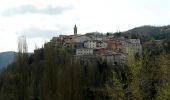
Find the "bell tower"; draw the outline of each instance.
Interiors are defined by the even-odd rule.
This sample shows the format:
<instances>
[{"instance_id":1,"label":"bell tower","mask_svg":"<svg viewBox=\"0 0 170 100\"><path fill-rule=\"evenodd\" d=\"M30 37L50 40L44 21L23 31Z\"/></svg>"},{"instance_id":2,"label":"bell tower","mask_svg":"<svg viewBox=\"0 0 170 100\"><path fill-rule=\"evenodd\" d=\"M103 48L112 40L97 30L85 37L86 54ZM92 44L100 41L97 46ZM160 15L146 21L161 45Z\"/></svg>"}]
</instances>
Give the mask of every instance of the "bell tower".
<instances>
[{"instance_id":1,"label":"bell tower","mask_svg":"<svg viewBox=\"0 0 170 100\"><path fill-rule=\"evenodd\" d=\"M77 35L77 26L75 24L74 29L74 35Z\"/></svg>"}]
</instances>

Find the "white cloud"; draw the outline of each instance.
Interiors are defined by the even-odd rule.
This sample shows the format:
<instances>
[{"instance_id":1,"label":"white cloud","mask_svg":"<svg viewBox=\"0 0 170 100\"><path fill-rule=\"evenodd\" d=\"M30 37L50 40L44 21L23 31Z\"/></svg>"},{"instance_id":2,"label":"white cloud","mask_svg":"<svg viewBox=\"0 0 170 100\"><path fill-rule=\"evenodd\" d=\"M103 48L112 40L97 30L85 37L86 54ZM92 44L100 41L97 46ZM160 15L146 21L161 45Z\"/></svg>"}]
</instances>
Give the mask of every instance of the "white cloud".
<instances>
[{"instance_id":1,"label":"white cloud","mask_svg":"<svg viewBox=\"0 0 170 100\"><path fill-rule=\"evenodd\" d=\"M65 7L61 7L59 6L53 7L50 5L46 6L45 8L41 8L41 9L35 6L31 5L22 5L22 6L14 8L10 8L3 11L2 14L3 16L8 17L16 15L25 14L30 14L28 13L33 14L39 14L54 15L59 15L67 11L67 10L71 10L74 8L71 6Z\"/></svg>"}]
</instances>

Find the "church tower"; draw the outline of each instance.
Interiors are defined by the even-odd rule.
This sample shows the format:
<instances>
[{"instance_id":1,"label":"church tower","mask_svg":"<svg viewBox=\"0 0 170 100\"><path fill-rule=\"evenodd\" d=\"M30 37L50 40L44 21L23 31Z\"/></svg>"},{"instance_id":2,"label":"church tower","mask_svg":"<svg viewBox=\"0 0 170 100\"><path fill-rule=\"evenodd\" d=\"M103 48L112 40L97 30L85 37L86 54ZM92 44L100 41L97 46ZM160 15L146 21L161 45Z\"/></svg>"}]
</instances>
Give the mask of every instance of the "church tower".
<instances>
[{"instance_id":1,"label":"church tower","mask_svg":"<svg viewBox=\"0 0 170 100\"><path fill-rule=\"evenodd\" d=\"M75 24L74 29L74 35L77 35L77 26Z\"/></svg>"}]
</instances>

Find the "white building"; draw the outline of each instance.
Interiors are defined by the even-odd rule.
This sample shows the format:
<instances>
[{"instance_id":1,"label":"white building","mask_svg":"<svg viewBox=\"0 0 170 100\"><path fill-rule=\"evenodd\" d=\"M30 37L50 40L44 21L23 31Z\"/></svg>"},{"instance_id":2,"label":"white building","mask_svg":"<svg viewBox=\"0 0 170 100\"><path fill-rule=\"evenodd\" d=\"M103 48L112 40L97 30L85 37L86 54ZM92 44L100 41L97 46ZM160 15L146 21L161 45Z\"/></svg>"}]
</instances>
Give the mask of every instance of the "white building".
<instances>
[{"instance_id":1,"label":"white building","mask_svg":"<svg viewBox=\"0 0 170 100\"><path fill-rule=\"evenodd\" d=\"M96 49L96 41L91 41L93 40L89 41L85 41L84 43L84 47L87 48Z\"/></svg>"},{"instance_id":2,"label":"white building","mask_svg":"<svg viewBox=\"0 0 170 100\"><path fill-rule=\"evenodd\" d=\"M78 35L80 36L74 36L73 39L74 42L80 42L78 43L82 42L81 43L88 40L91 40L91 38L87 36L83 35Z\"/></svg>"},{"instance_id":3,"label":"white building","mask_svg":"<svg viewBox=\"0 0 170 100\"><path fill-rule=\"evenodd\" d=\"M135 44L140 44L140 39L129 39L129 42Z\"/></svg>"},{"instance_id":4,"label":"white building","mask_svg":"<svg viewBox=\"0 0 170 100\"><path fill-rule=\"evenodd\" d=\"M83 49L76 49L76 55L93 55L93 49L81 48Z\"/></svg>"},{"instance_id":5,"label":"white building","mask_svg":"<svg viewBox=\"0 0 170 100\"><path fill-rule=\"evenodd\" d=\"M107 48L107 43L102 41L92 40L88 41L85 41L84 44L85 49L86 48L99 49L103 48Z\"/></svg>"},{"instance_id":6,"label":"white building","mask_svg":"<svg viewBox=\"0 0 170 100\"><path fill-rule=\"evenodd\" d=\"M99 49L103 48L107 48L107 43L102 41L97 41L96 44L96 48Z\"/></svg>"}]
</instances>

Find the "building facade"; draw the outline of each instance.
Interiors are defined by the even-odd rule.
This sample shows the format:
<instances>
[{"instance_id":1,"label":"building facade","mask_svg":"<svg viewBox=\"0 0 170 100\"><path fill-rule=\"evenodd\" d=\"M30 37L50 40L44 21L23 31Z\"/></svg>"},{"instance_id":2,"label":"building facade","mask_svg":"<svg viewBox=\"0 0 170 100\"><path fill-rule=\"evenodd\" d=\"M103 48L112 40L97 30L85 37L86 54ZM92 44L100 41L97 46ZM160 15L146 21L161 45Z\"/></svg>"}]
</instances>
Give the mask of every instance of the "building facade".
<instances>
[{"instance_id":1,"label":"building facade","mask_svg":"<svg viewBox=\"0 0 170 100\"><path fill-rule=\"evenodd\" d=\"M79 43L81 42L82 43L88 40L91 40L91 38L87 36L83 35L81 35L73 37L73 41Z\"/></svg>"},{"instance_id":2,"label":"building facade","mask_svg":"<svg viewBox=\"0 0 170 100\"><path fill-rule=\"evenodd\" d=\"M76 49L76 55L93 55L93 49L82 48L80 49Z\"/></svg>"},{"instance_id":3,"label":"building facade","mask_svg":"<svg viewBox=\"0 0 170 100\"><path fill-rule=\"evenodd\" d=\"M84 42L84 47L87 48L96 49L96 41L89 40Z\"/></svg>"}]
</instances>

